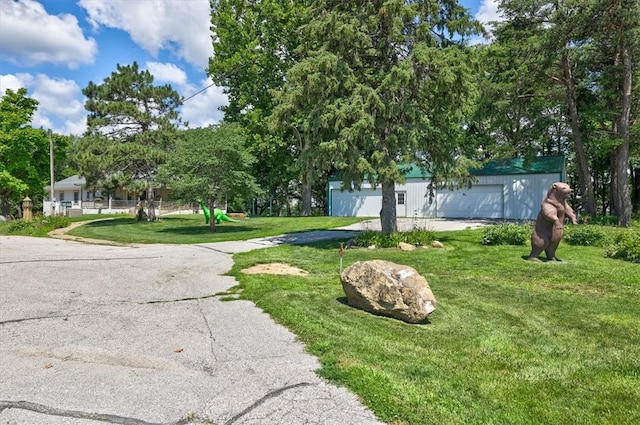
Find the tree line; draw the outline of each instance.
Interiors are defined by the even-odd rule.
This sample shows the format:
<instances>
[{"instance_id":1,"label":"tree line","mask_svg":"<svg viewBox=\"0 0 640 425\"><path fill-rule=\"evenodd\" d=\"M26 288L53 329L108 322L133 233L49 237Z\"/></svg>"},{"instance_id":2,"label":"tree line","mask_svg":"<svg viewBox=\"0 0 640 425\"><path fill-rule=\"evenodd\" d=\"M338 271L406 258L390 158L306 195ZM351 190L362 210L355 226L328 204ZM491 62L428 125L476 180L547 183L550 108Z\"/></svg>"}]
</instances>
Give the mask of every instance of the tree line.
<instances>
[{"instance_id":1,"label":"tree line","mask_svg":"<svg viewBox=\"0 0 640 425\"><path fill-rule=\"evenodd\" d=\"M154 86L152 75L135 64L121 66L101 83L86 86L87 132L79 137L60 138L58 156L64 157L56 175L77 171L95 188L108 191L123 186L151 194L158 185L170 185L178 196L190 201L236 199L235 204L258 213L292 210L291 199L299 200L299 215L309 215L326 207L326 183L328 176L339 173L349 191L368 181L382 189L381 221L384 232L396 232L395 185L404 181L399 165L411 161L433 175L435 185L466 186L474 183L468 169L490 159L558 154L569 157L571 185L575 187L583 215L617 214L621 226L629 225L633 210L640 211L640 139L639 110L640 4L634 0L501 0L500 9L504 20L493 24L491 35L455 0L384 0L362 1L320 0L220 0L212 2L211 21L213 51L207 74L226 91L229 99L221 125L203 129L189 128L178 115L182 100L170 86ZM6 93L0 109L0 200L4 209L21 196L33 181L23 182L21 175L38 176L21 163L7 161L19 138L25 158L38 157L26 141L46 138L26 134L36 104L23 91ZM481 36L491 37L487 44L472 44ZM33 160L28 167L40 170L44 163Z\"/></svg>"}]
</instances>

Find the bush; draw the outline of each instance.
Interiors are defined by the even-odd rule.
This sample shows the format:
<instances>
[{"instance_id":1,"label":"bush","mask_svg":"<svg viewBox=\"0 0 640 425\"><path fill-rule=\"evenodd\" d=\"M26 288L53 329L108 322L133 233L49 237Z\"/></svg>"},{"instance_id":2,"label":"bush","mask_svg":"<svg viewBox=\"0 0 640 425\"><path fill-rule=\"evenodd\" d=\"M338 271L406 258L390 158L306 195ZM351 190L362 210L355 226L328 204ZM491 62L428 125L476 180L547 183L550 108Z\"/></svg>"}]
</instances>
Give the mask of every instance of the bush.
<instances>
[{"instance_id":1,"label":"bush","mask_svg":"<svg viewBox=\"0 0 640 425\"><path fill-rule=\"evenodd\" d=\"M384 248L395 247L401 242L412 244L418 246L427 245L435 240L435 233L432 231L416 229L408 232L401 232L389 234L385 234L373 231L366 231L362 233L355 238L355 245L361 247L367 247L373 245L379 248Z\"/></svg>"},{"instance_id":2,"label":"bush","mask_svg":"<svg viewBox=\"0 0 640 425\"><path fill-rule=\"evenodd\" d=\"M638 263L640 263L640 231L633 229L629 229L617 235L614 239L613 245L608 248L605 255L608 257Z\"/></svg>"},{"instance_id":3,"label":"bush","mask_svg":"<svg viewBox=\"0 0 640 425\"><path fill-rule=\"evenodd\" d=\"M619 217L614 215L609 215L607 216L597 216L593 218L587 216L583 217L582 221L586 224L590 224L606 226L617 226L619 221Z\"/></svg>"},{"instance_id":4,"label":"bush","mask_svg":"<svg viewBox=\"0 0 640 425\"><path fill-rule=\"evenodd\" d=\"M592 226L578 226L569 228L568 228L565 234L564 239L566 242L572 245L591 246L602 246L606 245L609 239L605 233L599 228Z\"/></svg>"},{"instance_id":5,"label":"bush","mask_svg":"<svg viewBox=\"0 0 640 425\"><path fill-rule=\"evenodd\" d=\"M503 223L501 224L488 226L484 228L482 242L483 245L522 245L530 239L532 228L530 225L523 225L512 223Z\"/></svg>"},{"instance_id":6,"label":"bush","mask_svg":"<svg viewBox=\"0 0 640 425\"><path fill-rule=\"evenodd\" d=\"M59 228L63 228L69 226L71 222L69 218L60 216L45 216L38 219L39 223L37 225L45 227L51 230Z\"/></svg>"},{"instance_id":7,"label":"bush","mask_svg":"<svg viewBox=\"0 0 640 425\"><path fill-rule=\"evenodd\" d=\"M53 229L66 227L70 224L70 220L66 217L48 216L44 217L40 216L29 222L19 219L13 220L6 222L0 223L0 234L11 235L38 236L45 236Z\"/></svg>"}]
</instances>

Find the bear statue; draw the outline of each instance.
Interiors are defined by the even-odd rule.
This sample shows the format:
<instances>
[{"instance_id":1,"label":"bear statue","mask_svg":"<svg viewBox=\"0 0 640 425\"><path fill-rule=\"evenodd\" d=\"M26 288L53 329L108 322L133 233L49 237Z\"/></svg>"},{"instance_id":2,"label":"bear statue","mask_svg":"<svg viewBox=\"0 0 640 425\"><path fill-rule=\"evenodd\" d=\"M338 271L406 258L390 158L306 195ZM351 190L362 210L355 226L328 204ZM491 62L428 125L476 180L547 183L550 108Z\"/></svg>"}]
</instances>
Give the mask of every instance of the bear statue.
<instances>
[{"instance_id":1,"label":"bear statue","mask_svg":"<svg viewBox=\"0 0 640 425\"><path fill-rule=\"evenodd\" d=\"M573 224L578 224L574 211L567 203L567 198L573 191L568 184L561 182L556 182L551 185L548 192L541 205L541 209L537 217L534 229L531 236L531 252L528 259L532 261L541 261L538 257L544 250L548 261L558 261L555 255L559 244L563 236L563 230L565 219L569 218Z\"/></svg>"}]
</instances>

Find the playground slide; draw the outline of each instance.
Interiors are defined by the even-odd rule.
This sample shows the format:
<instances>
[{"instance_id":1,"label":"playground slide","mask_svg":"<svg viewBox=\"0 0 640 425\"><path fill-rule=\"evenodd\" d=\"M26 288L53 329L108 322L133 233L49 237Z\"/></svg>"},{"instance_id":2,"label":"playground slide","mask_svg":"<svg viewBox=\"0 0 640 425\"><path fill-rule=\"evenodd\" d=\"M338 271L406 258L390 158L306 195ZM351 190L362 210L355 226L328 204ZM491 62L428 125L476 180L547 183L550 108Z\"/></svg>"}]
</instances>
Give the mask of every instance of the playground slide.
<instances>
[{"instance_id":1,"label":"playground slide","mask_svg":"<svg viewBox=\"0 0 640 425\"><path fill-rule=\"evenodd\" d=\"M221 224L222 221L232 222L236 222L239 220L235 220L228 217L222 210L215 208L214 211L214 219L217 224ZM211 217L210 211L202 201L198 201L203 211L205 218L206 224L209 224Z\"/></svg>"}]
</instances>

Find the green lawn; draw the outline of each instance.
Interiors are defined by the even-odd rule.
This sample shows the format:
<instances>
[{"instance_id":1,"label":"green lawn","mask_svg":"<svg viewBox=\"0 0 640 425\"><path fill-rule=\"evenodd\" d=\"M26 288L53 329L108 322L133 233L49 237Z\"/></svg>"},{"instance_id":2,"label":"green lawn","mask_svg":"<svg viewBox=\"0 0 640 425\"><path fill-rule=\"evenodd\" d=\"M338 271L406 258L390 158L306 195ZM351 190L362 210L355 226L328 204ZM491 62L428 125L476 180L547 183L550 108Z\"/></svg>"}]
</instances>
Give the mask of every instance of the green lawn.
<instances>
[{"instance_id":1,"label":"green lawn","mask_svg":"<svg viewBox=\"0 0 640 425\"><path fill-rule=\"evenodd\" d=\"M310 246L285 246L235 255L232 273L240 282L237 291L294 332L322 362L321 375L354 391L383 421L394 424L640 424L640 264L604 258L604 248L560 245L558 253L562 263L534 263L523 260L529 253L528 246L481 246L481 230L441 233L437 235L447 248L402 252L393 248L370 251L362 248L345 251L344 266L359 260L384 259L412 266L428 279L439 304L426 325L409 325L396 320L374 316L346 305L339 277L338 241ZM305 277L242 274L243 267L270 262L285 262L311 272Z\"/></svg>"},{"instance_id":2,"label":"green lawn","mask_svg":"<svg viewBox=\"0 0 640 425\"><path fill-rule=\"evenodd\" d=\"M177 215L163 216L160 221L150 222L141 222L130 216L121 216L107 217L102 215L107 219L88 223L70 231L69 235L106 240L124 243L153 243L186 244L229 241L234 240L245 240L255 238L339 227L362 221L362 218L348 217L254 217L241 219L237 222L225 222L216 226L216 233L209 233L209 226L202 215Z\"/></svg>"}]
</instances>

